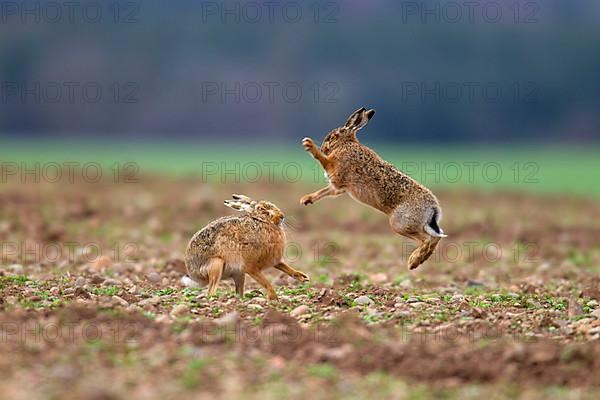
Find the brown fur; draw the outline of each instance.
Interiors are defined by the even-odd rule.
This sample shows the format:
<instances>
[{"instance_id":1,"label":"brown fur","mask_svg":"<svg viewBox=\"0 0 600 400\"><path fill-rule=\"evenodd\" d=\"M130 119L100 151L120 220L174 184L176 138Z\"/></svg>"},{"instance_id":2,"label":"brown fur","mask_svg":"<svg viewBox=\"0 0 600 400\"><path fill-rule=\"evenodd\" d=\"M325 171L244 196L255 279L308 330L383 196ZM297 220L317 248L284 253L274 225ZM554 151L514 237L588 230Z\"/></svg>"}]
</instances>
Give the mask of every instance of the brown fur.
<instances>
[{"instance_id":1,"label":"brown fur","mask_svg":"<svg viewBox=\"0 0 600 400\"><path fill-rule=\"evenodd\" d=\"M441 209L437 199L430 190L400 171L393 165L380 158L374 151L360 143L356 137L356 133L365 126L376 112L362 108L350 115L345 125L333 130L327 135L319 149L311 138L304 138L302 143L305 148L323 167L329 180L329 185L321 190L302 197L301 204L308 205L328 196L336 196L347 192L351 197L388 215L391 228L397 233L417 241L419 246L409 257L408 265L410 269L416 268L432 254L441 237L445 237L442 230L436 231L435 227L441 218Z\"/></svg>"},{"instance_id":2,"label":"brown fur","mask_svg":"<svg viewBox=\"0 0 600 400\"><path fill-rule=\"evenodd\" d=\"M268 300L278 300L274 289L262 272L266 269L273 267L301 281L309 280L307 275L288 266L283 260L286 237L282 224L284 215L278 207L267 201L253 201L246 196L234 195L232 200L226 200L224 205L242 211L241 215L224 217L217 219L195 234L189 243L185 253L185 263L191 279L201 284L208 285L208 295L215 295L219 280L227 278L233 279L239 296L243 296L244 290L245 274L249 275L265 288Z\"/></svg>"}]
</instances>

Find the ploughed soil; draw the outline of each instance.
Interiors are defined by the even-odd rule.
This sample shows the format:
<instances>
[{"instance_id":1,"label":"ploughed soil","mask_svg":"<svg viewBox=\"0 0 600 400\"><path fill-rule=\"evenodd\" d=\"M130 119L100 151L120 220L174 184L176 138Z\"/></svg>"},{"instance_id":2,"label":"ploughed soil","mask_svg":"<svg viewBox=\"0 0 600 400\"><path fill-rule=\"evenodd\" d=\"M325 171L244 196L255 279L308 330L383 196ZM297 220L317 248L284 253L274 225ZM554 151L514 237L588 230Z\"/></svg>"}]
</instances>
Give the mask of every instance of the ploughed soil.
<instances>
[{"instance_id":1,"label":"ploughed soil","mask_svg":"<svg viewBox=\"0 0 600 400\"><path fill-rule=\"evenodd\" d=\"M600 393L600 209L598 200L502 192L436 191L445 213L441 225L448 234L430 260L413 272L406 269L406 261L414 246L410 240L391 233L385 216L346 197L330 198L306 207L299 204L299 197L318 187L285 183L203 184L192 178L143 177L138 183L5 183L0 190L0 398L130 398L233 397L256 398L302 397L331 398L393 397L398 398L457 397L596 398ZM301 284L275 270L267 272L279 295L279 302L267 302L261 288L248 277L244 299L235 297L232 282L222 281L217 296L209 298L204 289L184 288L179 281L186 271L182 255L192 234L213 219L235 212L221 205L233 192L275 202L286 214L287 241L286 262L311 276L311 283Z\"/></svg>"}]
</instances>

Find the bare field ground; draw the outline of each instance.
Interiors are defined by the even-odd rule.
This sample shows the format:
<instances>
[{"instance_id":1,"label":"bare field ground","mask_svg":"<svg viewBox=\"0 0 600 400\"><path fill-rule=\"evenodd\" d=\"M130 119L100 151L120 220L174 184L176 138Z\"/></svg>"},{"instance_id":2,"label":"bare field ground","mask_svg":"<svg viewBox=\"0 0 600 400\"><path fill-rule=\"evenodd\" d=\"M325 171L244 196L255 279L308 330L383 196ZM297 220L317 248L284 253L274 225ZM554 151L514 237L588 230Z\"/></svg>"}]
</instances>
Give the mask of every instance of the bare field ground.
<instances>
[{"instance_id":1,"label":"bare field ground","mask_svg":"<svg viewBox=\"0 0 600 400\"><path fill-rule=\"evenodd\" d=\"M327 199L308 207L299 206L299 197L315 188L303 184L202 185L195 179L142 178L138 183L21 184L8 182L0 190L0 353L0 398L23 399L49 398L136 399L202 397L289 398L374 398L420 399L435 396L450 398L597 398L600 393L600 205L597 200L503 192L436 191L444 210L443 229L449 234L430 261L411 273L405 266L413 244L390 231L385 216L345 197ZM311 283L302 285L273 270L269 274L281 301L267 303L259 286L249 278L245 299L236 299L230 282L223 282L216 297L208 298L203 290L183 288L179 282L184 272L182 254L190 237L212 219L233 212L221 203L234 192L272 201L288 214L288 263L310 275Z\"/></svg>"}]
</instances>

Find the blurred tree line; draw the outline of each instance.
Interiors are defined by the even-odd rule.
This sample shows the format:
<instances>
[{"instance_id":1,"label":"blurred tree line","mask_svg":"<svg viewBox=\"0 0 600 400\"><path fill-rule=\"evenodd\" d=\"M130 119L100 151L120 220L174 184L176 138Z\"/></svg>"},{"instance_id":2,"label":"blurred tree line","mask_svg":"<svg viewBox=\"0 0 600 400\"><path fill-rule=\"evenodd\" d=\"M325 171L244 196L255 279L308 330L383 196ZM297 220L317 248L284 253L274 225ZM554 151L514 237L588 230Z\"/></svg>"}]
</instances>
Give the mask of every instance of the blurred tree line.
<instances>
[{"instance_id":1,"label":"blurred tree line","mask_svg":"<svg viewBox=\"0 0 600 400\"><path fill-rule=\"evenodd\" d=\"M343 123L348 114L362 105L378 111L365 135L380 141L448 143L502 143L549 141L589 142L600 139L600 2L589 0L572 1L480 1L475 8L462 1L348 1L214 2L177 0L132 2L82 1L70 11L62 2L2 2L0 20L0 134L5 137L34 137L41 136L174 138L283 142L309 135L319 135Z\"/></svg>"}]
</instances>

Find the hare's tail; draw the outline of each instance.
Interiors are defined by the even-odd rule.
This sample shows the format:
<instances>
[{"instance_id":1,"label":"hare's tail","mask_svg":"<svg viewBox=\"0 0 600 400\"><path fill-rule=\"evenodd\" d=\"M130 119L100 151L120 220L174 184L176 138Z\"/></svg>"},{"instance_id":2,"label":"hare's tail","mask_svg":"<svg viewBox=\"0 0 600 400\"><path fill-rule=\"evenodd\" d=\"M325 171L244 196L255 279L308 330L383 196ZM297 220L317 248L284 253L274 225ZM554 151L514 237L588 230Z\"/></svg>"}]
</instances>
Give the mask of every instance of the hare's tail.
<instances>
[{"instance_id":1,"label":"hare's tail","mask_svg":"<svg viewBox=\"0 0 600 400\"><path fill-rule=\"evenodd\" d=\"M200 284L187 275L186 275L181 278L181 283L185 286L189 288L200 288L201 286Z\"/></svg>"},{"instance_id":2,"label":"hare's tail","mask_svg":"<svg viewBox=\"0 0 600 400\"><path fill-rule=\"evenodd\" d=\"M441 213L438 208L434 208L432 216L429 222L424 227L425 232L434 237L443 238L447 236L439 226L439 221L441 217Z\"/></svg>"}]
</instances>

